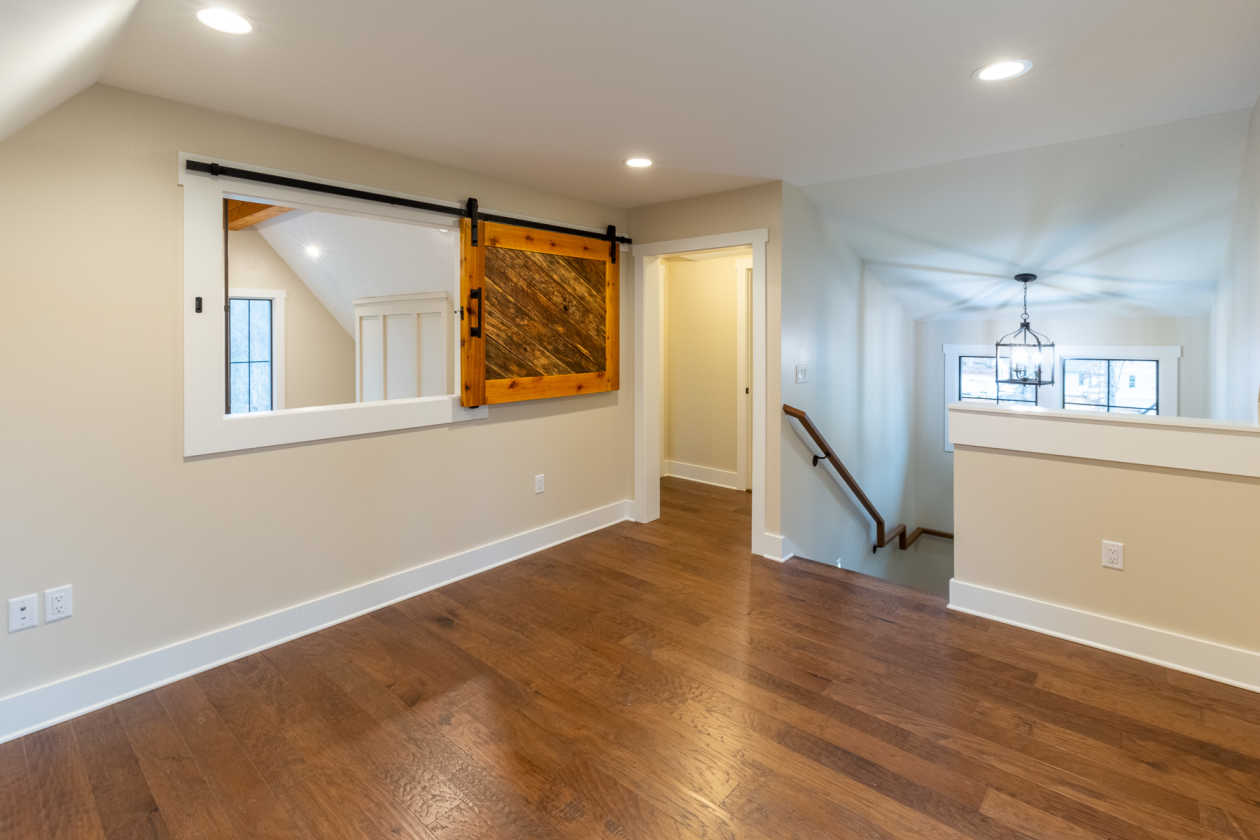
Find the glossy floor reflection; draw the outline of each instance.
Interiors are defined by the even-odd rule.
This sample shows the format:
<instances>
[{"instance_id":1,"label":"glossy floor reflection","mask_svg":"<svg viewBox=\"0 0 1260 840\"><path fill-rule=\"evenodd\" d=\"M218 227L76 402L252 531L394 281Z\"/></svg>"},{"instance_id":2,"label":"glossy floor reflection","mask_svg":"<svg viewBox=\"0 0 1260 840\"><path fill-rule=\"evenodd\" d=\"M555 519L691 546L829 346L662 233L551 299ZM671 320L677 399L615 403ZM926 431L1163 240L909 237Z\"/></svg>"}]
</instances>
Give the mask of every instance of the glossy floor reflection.
<instances>
[{"instance_id":1,"label":"glossy floor reflection","mask_svg":"<svg viewBox=\"0 0 1260 840\"><path fill-rule=\"evenodd\" d=\"M0 837L538 838L1246 838L1260 835L1260 696L1124 658L948 611L940 598L802 560L780 565L748 555L749 496L680 480L665 480L658 523L622 524L0 747Z\"/></svg>"}]
</instances>

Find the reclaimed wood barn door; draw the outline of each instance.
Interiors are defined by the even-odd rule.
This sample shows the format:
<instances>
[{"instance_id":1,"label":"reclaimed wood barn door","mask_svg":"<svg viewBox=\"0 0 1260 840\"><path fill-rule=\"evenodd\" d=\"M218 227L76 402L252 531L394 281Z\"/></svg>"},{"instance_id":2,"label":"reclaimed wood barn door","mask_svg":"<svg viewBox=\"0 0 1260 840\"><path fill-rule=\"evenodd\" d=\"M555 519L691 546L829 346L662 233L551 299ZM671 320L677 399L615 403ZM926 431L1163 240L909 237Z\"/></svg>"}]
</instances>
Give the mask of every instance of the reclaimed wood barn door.
<instances>
[{"instance_id":1,"label":"reclaimed wood barn door","mask_svg":"<svg viewBox=\"0 0 1260 840\"><path fill-rule=\"evenodd\" d=\"M491 222L481 222L476 245L471 242L472 221L462 220L461 293L464 310L461 325L461 401L465 407L617 390L619 384L619 267L608 239L595 235L588 237Z\"/></svg>"}]
</instances>

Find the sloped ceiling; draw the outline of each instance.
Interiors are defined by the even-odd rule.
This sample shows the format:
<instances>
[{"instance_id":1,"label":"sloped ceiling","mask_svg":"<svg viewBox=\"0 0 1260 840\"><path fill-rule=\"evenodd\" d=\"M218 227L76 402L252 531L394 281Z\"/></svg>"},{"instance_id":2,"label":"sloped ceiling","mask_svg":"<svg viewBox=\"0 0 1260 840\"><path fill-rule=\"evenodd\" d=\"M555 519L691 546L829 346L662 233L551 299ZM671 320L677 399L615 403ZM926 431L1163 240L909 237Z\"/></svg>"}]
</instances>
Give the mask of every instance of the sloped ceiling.
<instances>
[{"instance_id":1,"label":"sloped ceiling","mask_svg":"<svg viewBox=\"0 0 1260 840\"><path fill-rule=\"evenodd\" d=\"M363 298L423 291L449 291L458 278L458 232L453 228L446 229L323 212L295 210L254 226L257 230L352 337L354 333L353 301ZM319 258L313 258L306 253L308 244L319 248Z\"/></svg>"},{"instance_id":2,"label":"sloped ceiling","mask_svg":"<svg viewBox=\"0 0 1260 840\"><path fill-rule=\"evenodd\" d=\"M754 0L641 0L631 3L552 0L534 4L476 0L436 3L373 0L232 0L231 6L253 20L253 34L237 37L210 30L196 22L197 0L141 0L112 49L107 49L136 0L0 0L0 137L94 81L376 146L559 193L626 208L774 179L816 184L1078 139L1250 107L1260 93L1260 4L1252 0L883 0L779 0L771 8ZM1015 83L984 85L970 78L975 67L1007 55L1033 60L1033 73ZM653 169L630 171L621 162L634 153L655 158Z\"/></svg>"},{"instance_id":3,"label":"sloped ceiling","mask_svg":"<svg viewBox=\"0 0 1260 840\"><path fill-rule=\"evenodd\" d=\"M118 86L381 147L559 193L626 208L771 179L814 184L1118 132L1252 106L1260 92L1260 6L1255 0L809 0L638 0L618 3L587 0L412 2L381 0L232 0L231 6L254 21L253 35L228 37L197 24L188 0L142 0L109 65L103 81ZM1033 73L1015 83L984 85L971 78L977 66L1011 54L1035 61ZM628 171L621 163L631 154L646 154L658 162L651 170Z\"/></svg>"},{"instance_id":4,"label":"sloped ceiling","mask_svg":"<svg viewBox=\"0 0 1260 840\"><path fill-rule=\"evenodd\" d=\"M0 140L95 82L99 79L113 43L136 4L136 0L0 0Z\"/></svg>"},{"instance_id":5,"label":"sloped ceiling","mask_svg":"<svg viewBox=\"0 0 1260 840\"><path fill-rule=\"evenodd\" d=\"M1030 149L895 173L805 188L827 221L830 233L848 244L865 262L865 271L894 288L915 317L963 316L1016 304L1020 289L1011 276L1029 270L1042 278L1030 292L1037 307L1118 305L1127 309L1169 314L1206 313L1222 273L1241 173L1250 112L1240 111L1099 138Z\"/></svg>"}]
</instances>

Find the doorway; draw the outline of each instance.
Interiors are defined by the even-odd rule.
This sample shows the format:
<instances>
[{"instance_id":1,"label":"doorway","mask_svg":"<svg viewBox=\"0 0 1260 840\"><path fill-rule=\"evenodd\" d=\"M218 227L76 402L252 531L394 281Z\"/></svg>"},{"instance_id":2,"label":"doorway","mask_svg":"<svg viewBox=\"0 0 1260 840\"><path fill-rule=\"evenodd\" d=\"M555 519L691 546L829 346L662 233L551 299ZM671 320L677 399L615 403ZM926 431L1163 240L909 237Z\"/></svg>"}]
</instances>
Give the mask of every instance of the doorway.
<instances>
[{"instance_id":1,"label":"doorway","mask_svg":"<svg viewBox=\"0 0 1260 840\"><path fill-rule=\"evenodd\" d=\"M663 406L662 475L743 491L750 490L750 382L748 281L752 260L751 246L674 254L662 258L661 275L662 288Z\"/></svg>"},{"instance_id":2,"label":"doorway","mask_svg":"<svg viewBox=\"0 0 1260 840\"><path fill-rule=\"evenodd\" d=\"M731 278L731 295L745 301L748 328L736 330L736 367L745 371L729 401L735 404L738 440L739 415L745 416L746 444L736 446L733 483L744 482L752 494L750 548L754 553L777 559L782 555L782 538L765 532L767 399L766 384L766 229L634 245L636 302L635 385L636 393L635 520L647 522L660 517L660 480L666 458L667 400L667 269L671 259L713 252L741 253L749 258L740 275ZM739 399L742 390L747 388L746 399Z\"/></svg>"}]
</instances>

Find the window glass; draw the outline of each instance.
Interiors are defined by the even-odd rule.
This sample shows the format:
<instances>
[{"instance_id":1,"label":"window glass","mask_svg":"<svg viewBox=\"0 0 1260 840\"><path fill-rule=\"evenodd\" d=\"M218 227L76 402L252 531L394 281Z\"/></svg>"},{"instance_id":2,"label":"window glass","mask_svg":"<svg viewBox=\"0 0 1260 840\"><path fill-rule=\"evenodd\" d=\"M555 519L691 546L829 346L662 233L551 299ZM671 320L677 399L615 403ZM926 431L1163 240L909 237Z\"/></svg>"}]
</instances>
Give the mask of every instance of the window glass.
<instances>
[{"instance_id":1,"label":"window glass","mask_svg":"<svg viewBox=\"0 0 1260 840\"><path fill-rule=\"evenodd\" d=\"M965 402L995 402L999 404L1016 403L1037 404L1037 386L1018 385L1003 383L999 385L995 373L995 358L991 356L959 356L959 389L958 400ZM1003 360L1003 374L1007 375L1009 362Z\"/></svg>"},{"instance_id":2,"label":"window glass","mask_svg":"<svg viewBox=\"0 0 1260 840\"><path fill-rule=\"evenodd\" d=\"M1105 408L1107 404L1107 392L1108 360L1070 359L1065 361L1064 390L1065 405L1074 406L1101 406Z\"/></svg>"},{"instance_id":3,"label":"window glass","mask_svg":"<svg viewBox=\"0 0 1260 840\"><path fill-rule=\"evenodd\" d=\"M959 360L960 369L959 376L959 399L965 401L994 401L997 396L997 388L994 370L994 358L987 357L961 356Z\"/></svg>"},{"instance_id":4,"label":"window glass","mask_svg":"<svg viewBox=\"0 0 1260 840\"><path fill-rule=\"evenodd\" d=\"M1158 399L1158 362L1148 361L1114 360L1109 363L1112 369L1111 386L1109 400L1110 406L1153 411L1157 407Z\"/></svg>"},{"instance_id":5,"label":"window glass","mask_svg":"<svg viewBox=\"0 0 1260 840\"><path fill-rule=\"evenodd\" d=\"M246 298L229 298L229 323L230 373L229 378L230 414L273 410L272 361L272 300Z\"/></svg>"},{"instance_id":6,"label":"window glass","mask_svg":"<svg viewBox=\"0 0 1260 840\"><path fill-rule=\"evenodd\" d=\"M1104 413L1157 414L1159 410L1159 362L1153 360L1102 359L1064 359L1064 406L1065 410Z\"/></svg>"}]
</instances>

